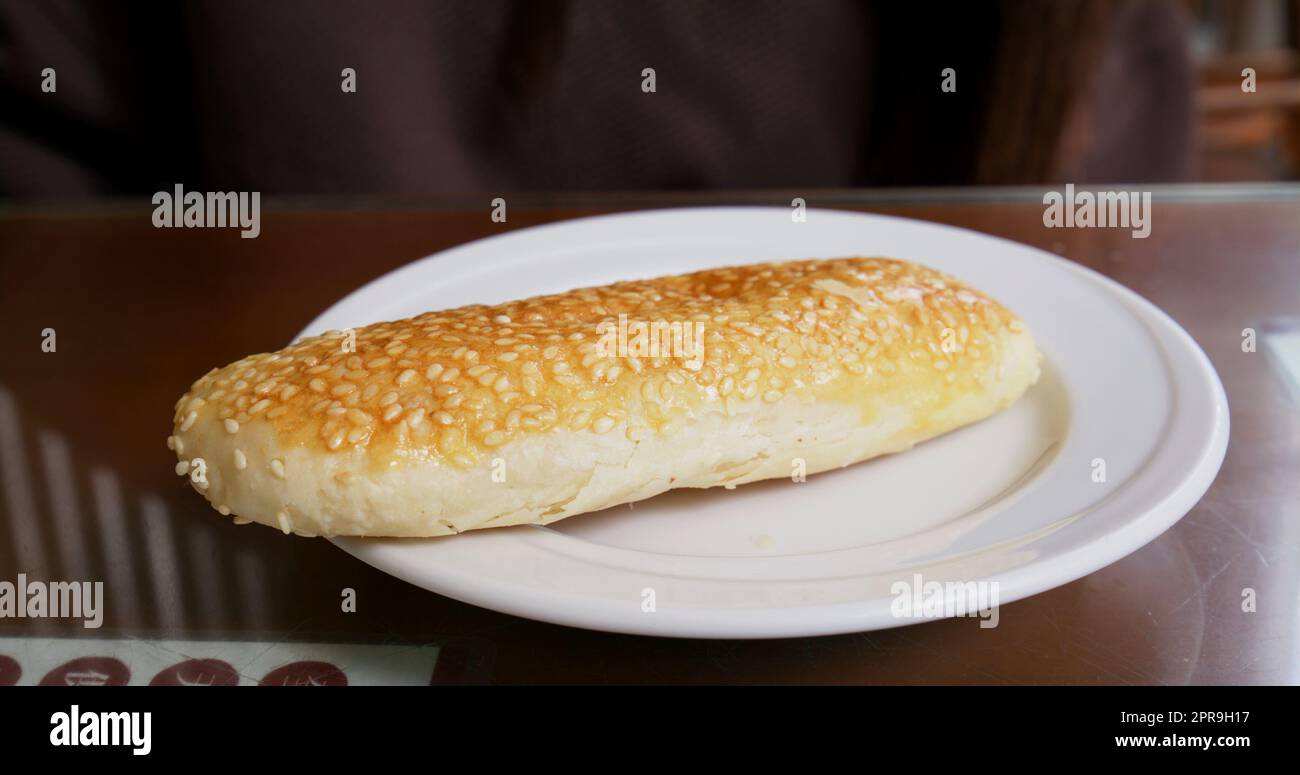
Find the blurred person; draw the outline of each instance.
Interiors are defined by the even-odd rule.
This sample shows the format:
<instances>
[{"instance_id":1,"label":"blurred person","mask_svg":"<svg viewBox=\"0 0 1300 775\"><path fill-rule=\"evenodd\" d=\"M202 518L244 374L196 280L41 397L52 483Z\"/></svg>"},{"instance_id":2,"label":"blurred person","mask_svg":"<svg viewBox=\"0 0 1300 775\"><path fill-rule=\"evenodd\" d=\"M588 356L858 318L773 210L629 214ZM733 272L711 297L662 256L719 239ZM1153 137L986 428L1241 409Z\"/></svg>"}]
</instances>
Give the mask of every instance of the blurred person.
<instances>
[{"instance_id":1,"label":"blurred person","mask_svg":"<svg viewBox=\"0 0 1300 775\"><path fill-rule=\"evenodd\" d=\"M458 194L525 191L779 188L1174 181L1187 178L1191 162L1192 78L1186 21L1178 2L1086 0L902 3L838 0L723 2L570 0L364 3L234 0L158 4L0 0L0 195L15 198L143 195L181 183L191 190L256 190L271 194ZM44 68L54 68L56 91L42 91ZM355 71L355 93L342 90L344 67ZM940 90L945 67L955 72L955 91ZM643 90L645 68L654 68L654 92Z\"/></svg>"}]
</instances>

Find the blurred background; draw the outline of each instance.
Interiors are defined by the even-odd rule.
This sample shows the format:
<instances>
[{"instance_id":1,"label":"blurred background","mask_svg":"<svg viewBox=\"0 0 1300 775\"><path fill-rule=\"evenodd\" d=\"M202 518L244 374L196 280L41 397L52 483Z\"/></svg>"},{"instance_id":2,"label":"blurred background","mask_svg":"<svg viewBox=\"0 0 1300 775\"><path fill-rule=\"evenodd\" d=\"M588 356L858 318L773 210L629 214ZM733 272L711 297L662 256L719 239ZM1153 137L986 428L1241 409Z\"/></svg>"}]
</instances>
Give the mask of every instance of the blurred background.
<instances>
[{"instance_id":1,"label":"blurred background","mask_svg":"<svg viewBox=\"0 0 1300 775\"><path fill-rule=\"evenodd\" d=\"M588 0L358 3L228 0L159 4L0 0L0 197L25 200L148 194L180 183L192 190L257 190L270 195L472 195L506 192L868 187L1203 181L1274 181L1300 178L1300 0L993 0L969 3L859 2L603 2ZM342 89L344 67L355 71L355 92ZM941 88L945 67L955 72L955 90ZM1243 90L1245 67L1254 71L1254 91ZM645 68L654 68L654 91L646 91Z\"/></svg>"}]
</instances>

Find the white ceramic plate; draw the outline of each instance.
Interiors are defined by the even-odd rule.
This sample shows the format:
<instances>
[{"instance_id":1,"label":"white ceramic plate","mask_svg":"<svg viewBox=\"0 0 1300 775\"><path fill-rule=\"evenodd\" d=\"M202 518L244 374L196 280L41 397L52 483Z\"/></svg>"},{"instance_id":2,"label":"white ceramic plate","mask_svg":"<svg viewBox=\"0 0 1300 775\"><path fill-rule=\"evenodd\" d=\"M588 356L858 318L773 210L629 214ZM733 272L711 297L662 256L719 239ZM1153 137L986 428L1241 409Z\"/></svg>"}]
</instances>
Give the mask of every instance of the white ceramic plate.
<instances>
[{"instance_id":1,"label":"white ceramic plate","mask_svg":"<svg viewBox=\"0 0 1300 775\"><path fill-rule=\"evenodd\" d=\"M1016 406L994 418L936 439L905 453L810 477L803 484L780 479L727 490L681 491L553 524L478 531L442 539L337 539L338 546L381 570L440 594L511 614L586 628L655 635L740 638L818 635L890 627L924 620L896 616L897 583L996 582L998 601L1005 603L1064 584L1116 561L1152 540L1187 512L1208 488L1223 461L1228 435L1228 410L1220 380L1196 343L1162 311L1111 280L1051 254L983 234L906 219L815 210L797 224L785 208L702 208L658 211L584 219L513 232L432 255L374 281L326 311L303 334L312 334L467 304L494 302L616 281L760 261L878 254L917 261L953 274L996 297L1026 319L1045 356L1043 378Z\"/></svg>"}]
</instances>

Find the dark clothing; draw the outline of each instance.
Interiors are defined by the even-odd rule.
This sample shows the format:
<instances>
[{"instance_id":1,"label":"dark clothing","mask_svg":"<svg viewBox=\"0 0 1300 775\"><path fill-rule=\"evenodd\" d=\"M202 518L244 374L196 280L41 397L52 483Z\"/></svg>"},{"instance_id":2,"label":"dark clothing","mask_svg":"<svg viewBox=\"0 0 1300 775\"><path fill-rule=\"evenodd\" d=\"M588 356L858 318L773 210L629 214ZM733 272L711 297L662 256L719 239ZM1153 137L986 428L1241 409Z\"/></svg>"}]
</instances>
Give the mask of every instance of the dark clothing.
<instances>
[{"instance_id":1,"label":"dark clothing","mask_svg":"<svg viewBox=\"0 0 1300 775\"><path fill-rule=\"evenodd\" d=\"M181 183L195 190L257 190L270 194L401 193L449 194L549 190L840 187L903 183L924 185L974 182L980 112L1018 107L983 104L990 13L943 23L961 4L942 3L913 15L934 25L898 22L893 11L849 0L710 2L575 0L548 3L387 1L350 4L296 0L215 0L177 4L0 0L0 194L21 197L153 192ZM1058 170L1098 181L1179 179L1188 173L1191 117L1190 70L1177 5L1157 3L1142 13L1123 12L1108 23L1095 82L1081 85L1070 131L1030 140L1067 149ZM941 70L957 69L957 94L940 92ZM41 92L41 70L55 68L57 92ZM356 71L356 93L341 91L343 68ZM644 68L654 68L655 92L643 92ZM880 101L889 94L907 96L898 109ZM1024 78L1052 78L1026 62Z\"/></svg>"}]
</instances>

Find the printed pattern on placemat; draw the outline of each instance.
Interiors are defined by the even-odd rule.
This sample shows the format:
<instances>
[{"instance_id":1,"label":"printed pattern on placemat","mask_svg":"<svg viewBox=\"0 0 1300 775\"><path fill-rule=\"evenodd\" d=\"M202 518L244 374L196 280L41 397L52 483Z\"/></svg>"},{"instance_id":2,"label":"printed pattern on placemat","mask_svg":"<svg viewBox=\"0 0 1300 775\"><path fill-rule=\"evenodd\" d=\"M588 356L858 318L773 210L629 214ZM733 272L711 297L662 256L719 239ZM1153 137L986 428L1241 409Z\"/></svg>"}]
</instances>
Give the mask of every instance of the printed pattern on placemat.
<instances>
[{"instance_id":1,"label":"printed pattern on placemat","mask_svg":"<svg viewBox=\"0 0 1300 775\"><path fill-rule=\"evenodd\" d=\"M441 650L436 646L410 646L293 642L225 641L162 641L131 639L88 639L0 638L0 685L172 685L195 686L232 685L429 685Z\"/></svg>"}]
</instances>

